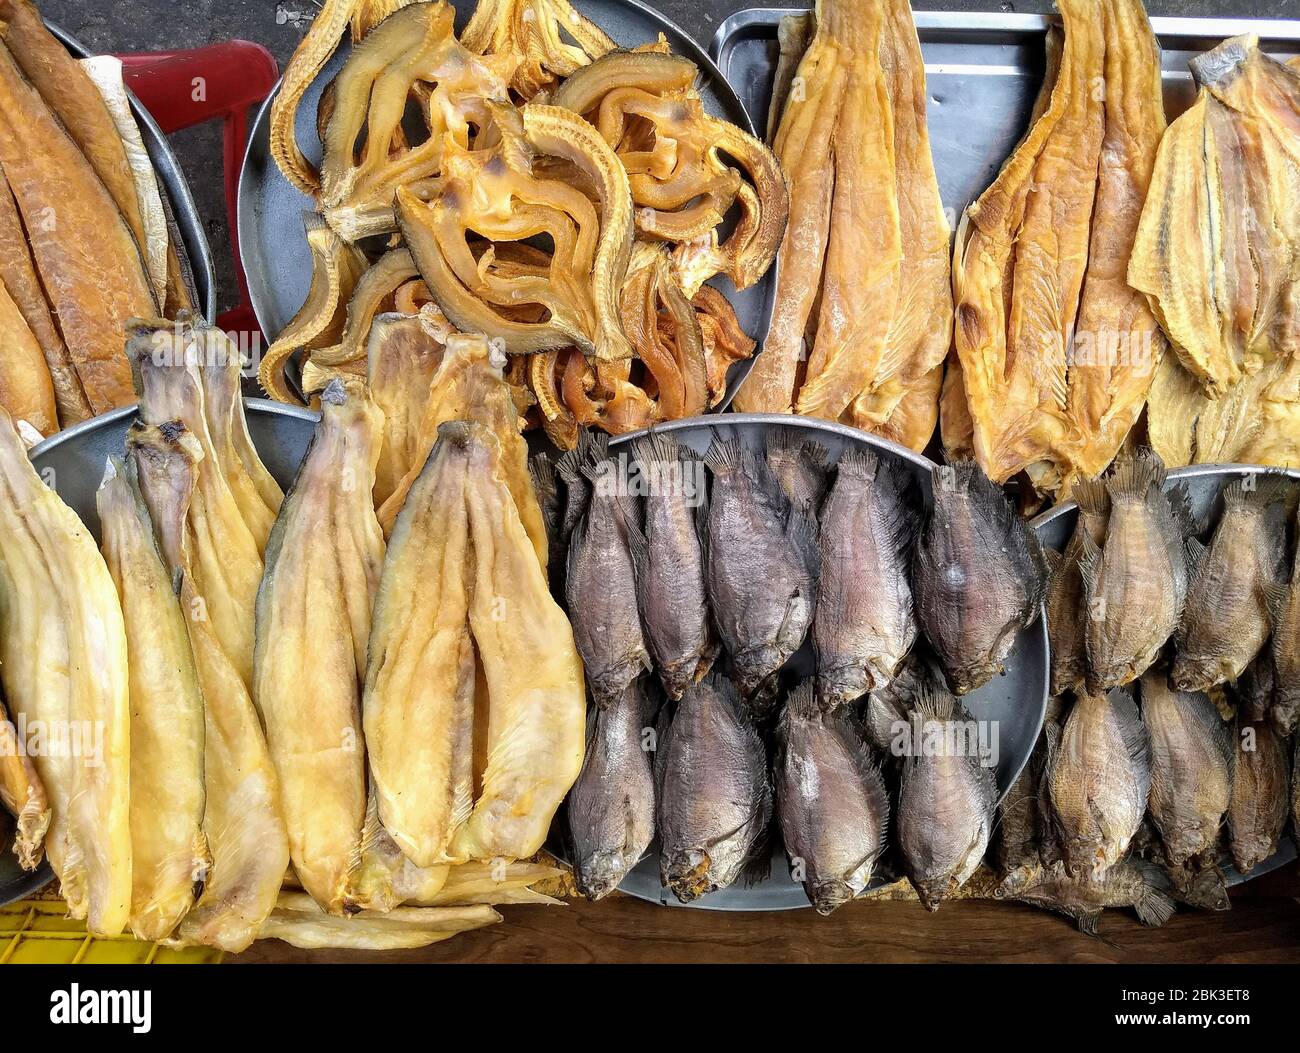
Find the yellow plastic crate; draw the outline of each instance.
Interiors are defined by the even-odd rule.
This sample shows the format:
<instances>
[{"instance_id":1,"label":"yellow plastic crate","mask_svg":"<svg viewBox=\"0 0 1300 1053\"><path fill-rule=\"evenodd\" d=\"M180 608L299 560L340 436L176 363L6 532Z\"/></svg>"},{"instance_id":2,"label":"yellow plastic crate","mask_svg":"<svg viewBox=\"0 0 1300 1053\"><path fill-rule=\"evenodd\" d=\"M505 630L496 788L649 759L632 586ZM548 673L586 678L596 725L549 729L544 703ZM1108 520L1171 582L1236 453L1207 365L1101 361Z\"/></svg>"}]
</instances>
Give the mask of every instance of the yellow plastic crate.
<instances>
[{"instance_id":1,"label":"yellow plastic crate","mask_svg":"<svg viewBox=\"0 0 1300 1053\"><path fill-rule=\"evenodd\" d=\"M171 948L155 943L142 942L129 935L110 937L92 937L86 932L84 923L68 919L66 903L53 899L30 899L15 902L0 908L0 964L215 964L222 960L224 952L206 947Z\"/></svg>"}]
</instances>

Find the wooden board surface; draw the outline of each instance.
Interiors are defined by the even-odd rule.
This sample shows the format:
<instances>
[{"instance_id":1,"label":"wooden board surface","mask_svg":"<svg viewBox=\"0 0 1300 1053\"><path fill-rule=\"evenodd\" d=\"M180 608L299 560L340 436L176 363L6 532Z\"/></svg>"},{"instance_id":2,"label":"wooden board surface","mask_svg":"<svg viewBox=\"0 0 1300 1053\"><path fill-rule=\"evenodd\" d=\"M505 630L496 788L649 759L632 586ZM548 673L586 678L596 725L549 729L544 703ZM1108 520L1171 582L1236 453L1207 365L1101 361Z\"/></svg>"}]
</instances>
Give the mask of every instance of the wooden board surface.
<instances>
[{"instance_id":1,"label":"wooden board surface","mask_svg":"<svg viewBox=\"0 0 1300 1053\"><path fill-rule=\"evenodd\" d=\"M810 910L763 914L741 914L663 908L623 897L592 904L578 901L567 907L504 907L505 923L420 950L382 953L302 951L276 941L263 941L228 962L248 962L685 963L938 962L970 964L1000 962L1300 963L1300 869L1294 864L1235 889L1233 910L1215 915L1184 910L1160 929L1146 929L1125 912L1109 912L1102 922L1100 940L1080 935L1068 919L1015 904L975 901L953 902L930 916L915 902L853 903L825 919Z\"/></svg>"}]
</instances>

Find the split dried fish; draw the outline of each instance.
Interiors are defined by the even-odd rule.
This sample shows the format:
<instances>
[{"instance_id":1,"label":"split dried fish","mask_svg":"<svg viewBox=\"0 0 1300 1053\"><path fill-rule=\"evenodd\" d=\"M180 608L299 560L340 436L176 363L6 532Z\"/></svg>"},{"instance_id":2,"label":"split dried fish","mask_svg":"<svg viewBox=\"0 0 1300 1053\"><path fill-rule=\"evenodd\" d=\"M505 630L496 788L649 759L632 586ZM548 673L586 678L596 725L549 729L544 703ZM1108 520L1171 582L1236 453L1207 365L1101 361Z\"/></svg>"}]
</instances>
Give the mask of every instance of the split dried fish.
<instances>
[{"instance_id":1,"label":"split dried fish","mask_svg":"<svg viewBox=\"0 0 1300 1053\"><path fill-rule=\"evenodd\" d=\"M715 673L686 689L659 741L655 760L656 826L661 846L660 868L663 882L681 902L689 902L758 872L767 866L768 829L772 814L772 792L764 743L744 713L735 688L729 681Z\"/></svg>"},{"instance_id":2,"label":"split dried fish","mask_svg":"<svg viewBox=\"0 0 1300 1053\"><path fill-rule=\"evenodd\" d=\"M294 868L305 889L327 913L342 914L347 906L351 872L357 864L367 803L365 754L360 700L370 634L370 616L386 551L371 497L380 442L381 413L360 386L350 393L336 380L321 394L321 419L270 535L256 609L255 696L278 779Z\"/></svg>"},{"instance_id":3,"label":"split dried fish","mask_svg":"<svg viewBox=\"0 0 1300 1053\"><path fill-rule=\"evenodd\" d=\"M643 858L654 836L655 803L653 765L648 752L646 731L654 719L653 706L644 678L633 682L618 701L594 712L582 770L568 797L568 824L574 847L574 874L578 890L591 901L599 900L618 887L625 876Z\"/></svg>"},{"instance_id":4,"label":"split dried fish","mask_svg":"<svg viewBox=\"0 0 1300 1053\"><path fill-rule=\"evenodd\" d=\"M741 694L748 699L771 693L771 678L804 641L816 610L819 560L815 522L792 504L763 459L736 439L718 439L704 456L713 476L709 507L704 522L705 572L711 610L717 630L729 654Z\"/></svg>"},{"instance_id":5,"label":"split dried fish","mask_svg":"<svg viewBox=\"0 0 1300 1053\"><path fill-rule=\"evenodd\" d=\"M933 912L965 883L977 869L989 842L995 818L996 786L993 772L970 746L971 720L954 696L942 691L922 694L911 718L911 742L904 756L896 816L896 836L906 872L926 910Z\"/></svg>"},{"instance_id":6,"label":"split dried fish","mask_svg":"<svg viewBox=\"0 0 1300 1053\"><path fill-rule=\"evenodd\" d=\"M1188 588L1188 570L1181 510L1185 508L1185 496L1178 490L1165 494L1166 472L1158 457L1149 452L1118 461L1104 483L1111 503L1105 542L1101 547L1085 536L1080 566L1087 609L1086 638L1089 690L1100 691L1129 683L1143 674L1180 623ZM1174 501L1181 513L1175 514Z\"/></svg>"},{"instance_id":7,"label":"split dried fish","mask_svg":"<svg viewBox=\"0 0 1300 1053\"><path fill-rule=\"evenodd\" d=\"M204 700L190 645L185 616L173 587L172 577L157 546L147 507L121 461L112 458L96 496L105 562L116 585L126 632L130 693L130 820L133 886L129 926L139 940L154 941L166 938L195 903L195 874L204 872L210 860L202 827L205 802L204 775Z\"/></svg>"},{"instance_id":8,"label":"split dried fish","mask_svg":"<svg viewBox=\"0 0 1300 1053\"><path fill-rule=\"evenodd\" d=\"M585 699L582 666L568 619L548 592L545 576L510 490L511 469L500 446L486 430L470 427L456 440L466 443L470 474L465 497L474 554L474 578L469 620L487 691L486 734L481 744L485 763L475 807L453 841L452 854L460 860L527 859L543 846L554 814L579 774L584 754Z\"/></svg>"},{"instance_id":9,"label":"split dried fish","mask_svg":"<svg viewBox=\"0 0 1300 1053\"><path fill-rule=\"evenodd\" d=\"M38 475L9 416L0 410L0 675L13 717L52 736L40 751L32 750L37 771L49 797L52 817L44 847L72 917L85 920L92 935L116 935L128 924L132 888L131 841L129 826L130 712L127 638L116 588L101 555L80 519Z\"/></svg>"},{"instance_id":10,"label":"split dried fish","mask_svg":"<svg viewBox=\"0 0 1300 1053\"><path fill-rule=\"evenodd\" d=\"M1268 722L1241 722L1237 728L1231 799L1227 814L1230 847L1238 872L1245 874L1275 854L1288 818L1292 774L1287 741Z\"/></svg>"},{"instance_id":11,"label":"split dried fish","mask_svg":"<svg viewBox=\"0 0 1300 1053\"><path fill-rule=\"evenodd\" d=\"M1104 543L1109 512L1109 500L1101 479L1077 482L1070 493L1078 504L1076 523L1064 553L1048 561L1054 562L1047 585L1046 608L1051 660L1051 694L1058 695L1084 687L1087 676L1086 632L1088 609L1081 568L1085 533L1099 549Z\"/></svg>"},{"instance_id":12,"label":"split dried fish","mask_svg":"<svg viewBox=\"0 0 1300 1053\"><path fill-rule=\"evenodd\" d=\"M972 461L939 467L933 475L934 503L916 545L913 577L919 621L941 662L951 688L960 695L975 690L999 672L1020 631L1031 625L1039 613L1046 585L1046 566L1036 539L1019 519L1004 495Z\"/></svg>"},{"instance_id":13,"label":"split dried fish","mask_svg":"<svg viewBox=\"0 0 1300 1053\"><path fill-rule=\"evenodd\" d=\"M629 545L636 574L636 589L647 646L654 659L654 666L670 698L679 699L685 688L708 672L718 651L710 620L704 572L703 548L697 530L697 518L706 498L703 462L665 433L652 432L632 444L644 490L644 532L627 520Z\"/></svg>"},{"instance_id":14,"label":"split dried fish","mask_svg":"<svg viewBox=\"0 0 1300 1053\"><path fill-rule=\"evenodd\" d=\"M995 890L995 898L1014 899L1063 914L1075 920L1083 933L1096 936L1103 911L1108 908L1132 907L1143 925L1158 927L1174 915L1176 909L1167 879L1152 866L1135 861L1124 861L1110 868L1100 878L1071 876L1062 863L1043 868L1028 878L1018 876Z\"/></svg>"},{"instance_id":15,"label":"split dried fish","mask_svg":"<svg viewBox=\"0 0 1300 1053\"><path fill-rule=\"evenodd\" d=\"M828 915L863 892L871 881L874 866L885 848L889 815L889 799L881 773L861 738L845 716L823 714L811 682L806 682L789 695L777 730L778 748L774 770L777 811L786 850L793 870L819 914Z\"/></svg>"},{"instance_id":16,"label":"split dried fish","mask_svg":"<svg viewBox=\"0 0 1300 1053\"><path fill-rule=\"evenodd\" d=\"M414 316L394 313L379 314L374 320L369 331L366 355L368 385L376 404L383 411L383 441L377 469L374 496L376 507L382 506L417 462L424 445L421 434L428 405L433 395L433 381L443 356L442 332L434 324L433 307Z\"/></svg>"},{"instance_id":17,"label":"split dried fish","mask_svg":"<svg viewBox=\"0 0 1300 1053\"><path fill-rule=\"evenodd\" d=\"M1099 877L1124 856L1146 813L1151 781L1150 747L1138 708L1124 691L1114 688L1106 694L1079 693L1066 719L1052 768L1048 774L1053 817L1059 829L1068 873L1074 877Z\"/></svg>"},{"instance_id":18,"label":"split dried fish","mask_svg":"<svg viewBox=\"0 0 1300 1053\"><path fill-rule=\"evenodd\" d=\"M424 947L463 932L501 922L501 915L487 905L428 907L399 907L385 913L361 912L346 918L333 917L323 912L311 898L301 893L280 894L274 909L261 925L257 938L278 939L300 948L312 950L342 948L368 950L391 950Z\"/></svg>"},{"instance_id":19,"label":"split dried fish","mask_svg":"<svg viewBox=\"0 0 1300 1053\"><path fill-rule=\"evenodd\" d=\"M1215 847L1231 799L1233 775L1233 748L1228 729L1212 702L1204 694L1174 691L1168 686L1164 670L1149 670L1141 679L1142 714L1151 745L1152 767L1149 809L1171 865L1177 867Z\"/></svg>"},{"instance_id":20,"label":"split dried fish","mask_svg":"<svg viewBox=\"0 0 1300 1053\"><path fill-rule=\"evenodd\" d=\"M914 491L905 472L864 448L846 449L837 463L834 483L822 506L819 519L820 575L816 613L811 632L817 666L817 692L822 704L832 708L888 685L916 641L918 630L909 572L917 521L910 509Z\"/></svg>"},{"instance_id":21,"label":"split dried fish","mask_svg":"<svg viewBox=\"0 0 1300 1053\"><path fill-rule=\"evenodd\" d=\"M580 470L591 491L587 509L570 536L565 581L567 605L594 703L601 707L615 703L631 683L651 665L638 604L638 580L630 538L637 527L635 498L631 498L622 455L611 457L603 439L594 439Z\"/></svg>"},{"instance_id":22,"label":"split dried fish","mask_svg":"<svg viewBox=\"0 0 1300 1053\"><path fill-rule=\"evenodd\" d=\"M128 461L148 509L159 546L178 591L204 703L204 829L211 861L199 901L181 923L179 937L237 953L251 944L274 904L290 858L277 780L259 717L244 681L217 634L204 597L196 588L194 568L199 559L215 557L214 540L222 536L221 488L209 478L217 475L204 461L202 443L178 420L152 426L137 422L127 434Z\"/></svg>"},{"instance_id":23,"label":"split dried fish","mask_svg":"<svg viewBox=\"0 0 1300 1053\"><path fill-rule=\"evenodd\" d=\"M1235 681L1268 641L1273 615L1285 591L1286 531L1286 494L1275 479L1247 476L1236 479L1222 491L1223 511L1207 551L1199 549L1199 541L1191 547L1199 553L1188 584L1187 599L1175 640L1176 651L1171 672L1171 683L1180 690L1203 691L1226 681Z\"/></svg>"},{"instance_id":24,"label":"split dried fish","mask_svg":"<svg viewBox=\"0 0 1300 1053\"><path fill-rule=\"evenodd\" d=\"M42 349L0 276L0 345L5 349L0 358L0 404L14 420L25 421L43 437L53 434L59 427L54 388Z\"/></svg>"}]
</instances>

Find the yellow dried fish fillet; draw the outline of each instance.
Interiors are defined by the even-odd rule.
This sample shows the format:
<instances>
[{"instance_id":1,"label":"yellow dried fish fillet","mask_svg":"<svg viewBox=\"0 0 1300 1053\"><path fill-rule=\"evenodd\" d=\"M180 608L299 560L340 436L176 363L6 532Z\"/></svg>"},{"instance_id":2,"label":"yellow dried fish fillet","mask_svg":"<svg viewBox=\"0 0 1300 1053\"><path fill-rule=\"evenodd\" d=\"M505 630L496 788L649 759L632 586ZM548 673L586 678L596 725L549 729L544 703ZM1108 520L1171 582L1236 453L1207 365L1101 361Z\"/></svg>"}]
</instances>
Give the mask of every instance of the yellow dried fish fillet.
<instances>
[{"instance_id":1,"label":"yellow dried fish fillet","mask_svg":"<svg viewBox=\"0 0 1300 1053\"><path fill-rule=\"evenodd\" d=\"M205 874L203 891L193 910L181 921L180 938L232 951L244 950L256 937L260 926L273 907L289 861L288 839L281 811L277 781L259 719L243 680L218 641L192 579L192 551L203 532L205 494L202 446L180 421L173 420L156 427L137 422L128 434L128 454L172 577L180 582L179 594L204 702L204 830L211 861Z\"/></svg>"},{"instance_id":2,"label":"yellow dried fish fillet","mask_svg":"<svg viewBox=\"0 0 1300 1053\"><path fill-rule=\"evenodd\" d=\"M458 933L494 924L502 920L501 915L487 906L429 907L398 908L388 913L361 912L346 918L332 917L321 912L310 898L300 893L283 893L275 909L262 925L259 938L275 938L304 949L338 949L390 950L421 947L449 938Z\"/></svg>"},{"instance_id":3,"label":"yellow dried fish fillet","mask_svg":"<svg viewBox=\"0 0 1300 1053\"><path fill-rule=\"evenodd\" d=\"M65 427L90 417L92 412L66 346L56 326L29 252L26 235L6 178L0 168L0 279L39 345L52 382L59 423Z\"/></svg>"},{"instance_id":4,"label":"yellow dried fish fillet","mask_svg":"<svg viewBox=\"0 0 1300 1053\"><path fill-rule=\"evenodd\" d=\"M1139 0L1103 0L1107 35L1105 123L1087 269L1069 363L1069 435L1067 451L1057 458L1056 476L1049 484L1063 498L1076 478L1092 478L1110 464L1140 414L1165 342L1144 296L1127 283L1128 268L1160 141L1165 129L1159 48Z\"/></svg>"},{"instance_id":5,"label":"yellow dried fish fillet","mask_svg":"<svg viewBox=\"0 0 1300 1053\"><path fill-rule=\"evenodd\" d=\"M499 897L560 876L566 872L543 864L499 861L489 862L465 862L450 867L441 889L428 901L420 900L421 905L450 905L474 902L490 902L492 897Z\"/></svg>"},{"instance_id":6,"label":"yellow dried fish fillet","mask_svg":"<svg viewBox=\"0 0 1300 1053\"><path fill-rule=\"evenodd\" d=\"M582 668L569 621L553 599L511 497L501 449L494 437L480 426L444 425L442 435L458 426L469 457L469 474L465 496L473 542L474 584L469 620L488 686L487 760L482 789L469 820L456 832L451 853L454 858L483 860L528 858L542 847L556 809L578 776L584 752L585 700Z\"/></svg>"},{"instance_id":7,"label":"yellow dried fish fillet","mask_svg":"<svg viewBox=\"0 0 1300 1053\"><path fill-rule=\"evenodd\" d=\"M137 242L160 309L165 307L167 295L169 234L167 220L153 167L131 109L122 75L122 61L114 56L101 55L81 60L78 64L85 72L102 98L122 143L136 195L141 230L136 232Z\"/></svg>"},{"instance_id":8,"label":"yellow dried fish fillet","mask_svg":"<svg viewBox=\"0 0 1300 1053\"><path fill-rule=\"evenodd\" d=\"M377 799L373 791L369 795L361 845L360 861L350 883L350 903L364 910L387 912L403 904L432 905L444 886L453 867L441 863L430 867L418 867L406 857L384 828L379 818Z\"/></svg>"},{"instance_id":9,"label":"yellow dried fish fillet","mask_svg":"<svg viewBox=\"0 0 1300 1053\"><path fill-rule=\"evenodd\" d=\"M1 701L0 704L0 802L16 821L13 849L23 870L33 870L40 864L44 848L44 839L51 820L50 802L34 763Z\"/></svg>"},{"instance_id":10,"label":"yellow dried fish fillet","mask_svg":"<svg viewBox=\"0 0 1300 1053\"><path fill-rule=\"evenodd\" d=\"M121 354L121 325L128 317L153 313L157 309L135 240L115 202L70 137L31 86L24 81L7 49L0 45L0 159L21 214L36 265L88 401L96 413L132 402L130 369Z\"/></svg>"},{"instance_id":11,"label":"yellow dried fish fillet","mask_svg":"<svg viewBox=\"0 0 1300 1053\"><path fill-rule=\"evenodd\" d=\"M773 143L800 62L809 45L815 31L815 14L810 11L784 16L780 20L778 26L779 57L775 74L764 139L769 143Z\"/></svg>"},{"instance_id":12,"label":"yellow dried fish fillet","mask_svg":"<svg viewBox=\"0 0 1300 1053\"><path fill-rule=\"evenodd\" d=\"M33 729L38 720L48 738L34 759L53 812L45 849L73 918L84 919L91 934L115 935L126 926L131 900L131 843L129 825L130 718L126 635L116 590L102 557L81 521L38 476L8 414L0 410L0 673L13 716Z\"/></svg>"},{"instance_id":13,"label":"yellow dried fish fillet","mask_svg":"<svg viewBox=\"0 0 1300 1053\"><path fill-rule=\"evenodd\" d=\"M423 427L428 407L433 395L433 380L443 357L445 330L438 331L422 308L421 315L414 316L392 313L379 315L371 326L366 356L369 389L384 414L384 435L375 480L374 501L378 508L397 490L402 481L415 467L421 454L427 455L423 438Z\"/></svg>"},{"instance_id":14,"label":"yellow dried fish fillet","mask_svg":"<svg viewBox=\"0 0 1300 1053\"><path fill-rule=\"evenodd\" d=\"M131 706L130 811L133 885L129 926L139 940L154 941L167 937L195 902L195 879L208 865L206 841L202 831L204 808L204 701L192 655L185 618L172 585L172 577L156 545L148 511L121 461L112 458L96 496L104 557L118 592L126 631Z\"/></svg>"},{"instance_id":15,"label":"yellow dried fish fillet","mask_svg":"<svg viewBox=\"0 0 1300 1053\"><path fill-rule=\"evenodd\" d=\"M58 430L58 418L53 385L42 349L4 283L0 279L0 405L16 420L25 420L43 436L49 436Z\"/></svg>"},{"instance_id":16,"label":"yellow dried fish fillet","mask_svg":"<svg viewBox=\"0 0 1300 1053\"><path fill-rule=\"evenodd\" d=\"M796 412L835 419L875 375L882 363L891 323L899 303L903 247L895 173L894 115L880 53L885 19L884 5L876 0L837 0L818 12L818 20L827 19L827 30L852 57L845 89L850 103L841 110L833 138L834 184L816 335L807 364L806 378L797 396Z\"/></svg>"},{"instance_id":17,"label":"yellow dried fish fillet","mask_svg":"<svg viewBox=\"0 0 1300 1053\"><path fill-rule=\"evenodd\" d=\"M310 447L276 521L266 553L266 567L257 599L257 645L255 655L255 696L278 779L294 868L305 889L327 913L342 914L347 903L351 873L359 863L367 791L360 700L370 629L370 615L384 557L384 543L371 498L382 416L361 387L349 393L336 381L322 395L322 415Z\"/></svg>"},{"instance_id":18,"label":"yellow dried fish fillet","mask_svg":"<svg viewBox=\"0 0 1300 1053\"><path fill-rule=\"evenodd\" d=\"M469 815L473 803L472 762L474 670L468 611L473 566L464 496L470 459L464 447L439 436L394 525L374 605L363 701L364 730L380 821L404 854L420 868L447 862L453 834Z\"/></svg>"}]
</instances>

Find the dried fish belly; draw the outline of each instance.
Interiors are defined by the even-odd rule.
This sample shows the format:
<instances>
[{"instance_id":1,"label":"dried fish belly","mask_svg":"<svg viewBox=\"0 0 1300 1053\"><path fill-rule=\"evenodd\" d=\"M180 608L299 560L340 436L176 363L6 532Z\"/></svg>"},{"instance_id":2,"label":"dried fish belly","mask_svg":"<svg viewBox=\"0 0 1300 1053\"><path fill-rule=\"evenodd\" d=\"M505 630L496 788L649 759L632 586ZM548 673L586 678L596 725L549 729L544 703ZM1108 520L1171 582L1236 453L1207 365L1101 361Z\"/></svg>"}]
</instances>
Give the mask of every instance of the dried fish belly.
<instances>
[{"instance_id":1,"label":"dried fish belly","mask_svg":"<svg viewBox=\"0 0 1300 1053\"><path fill-rule=\"evenodd\" d=\"M180 937L231 951L244 950L257 936L259 928L273 906L290 859L275 773L259 719L244 681L219 639L193 580L194 550L208 544L210 515L208 504L214 489L205 476L217 474L203 463L202 444L177 420L154 426L137 423L127 435L128 456L173 580L179 582L179 594L204 703L204 830L211 859L197 905L181 922Z\"/></svg>"},{"instance_id":2,"label":"dried fish belly","mask_svg":"<svg viewBox=\"0 0 1300 1053\"><path fill-rule=\"evenodd\" d=\"M1127 694L1115 688L1105 695L1079 693L1066 721L1052 767L1048 775L1053 816L1060 830L1067 869L1072 877L1100 877L1108 868L1122 860L1146 813L1151 779L1150 748L1139 711Z\"/></svg>"},{"instance_id":3,"label":"dried fish belly","mask_svg":"<svg viewBox=\"0 0 1300 1053\"><path fill-rule=\"evenodd\" d=\"M822 714L811 683L804 683L788 697L778 730L779 751L773 768L777 808L787 854L817 912L826 916L864 891L870 882L874 865L885 847L890 803L881 773L855 729L844 716Z\"/></svg>"},{"instance_id":4,"label":"dried fish belly","mask_svg":"<svg viewBox=\"0 0 1300 1053\"><path fill-rule=\"evenodd\" d=\"M771 693L771 678L804 641L816 611L819 554L815 521L790 501L763 459L735 439L718 439L704 457L713 477L704 535L706 582L714 622L729 654L741 694L748 699Z\"/></svg>"},{"instance_id":5,"label":"dried fish belly","mask_svg":"<svg viewBox=\"0 0 1300 1053\"><path fill-rule=\"evenodd\" d=\"M381 822L406 857L421 868L448 860L452 837L473 809L474 657L468 614L474 567L465 500L469 467L468 448L459 440L464 426L445 424L394 525L373 608L363 706L365 738Z\"/></svg>"},{"instance_id":6,"label":"dried fish belly","mask_svg":"<svg viewBox=\"0 0 1300 1053\"><path fill-rule=\"evenodd\" d=\"M371 610L384 558L384 542L371 498L380 437L380 412L362 390L348 391L336 380L322 394L322 418L271 534L257 605L257 645L254 658L255 698L266 728L267 743L277 774L294 868L305 889L328 914L343 914L362 838L367 792L361 721L361 684L365 676Z\"/></svg>"},{"instance_id":7,"label":"dried fish belly","mask_svg":"<svg viewBox=\"0 0 1300 1053\"><path fill-rule=\"evenodd\" d=\"M574 875L579 891L593 902L612 892L645 854L654 835L655 802L653 769L645 736L655 714L646 684L643 678L630 685L619 700L595 712L582 771L569 794L567 807L568 821L574 852Z\"/></svg>"},{"instance_id":8,"label":"dried fish belly","mask_svg":"<svg viewBox=\"0 0 1300 1053\"><path fill-rule=\"evenodd\" d=\"M544 576L511 494L507 464L500 446L487 431L470 427L455 438L466 445L470 476L465 498L474 553L474 580L469 619L486 686L488 706L481 787L471 815L454 837L453 855L478 860L527 858L542 848L552 817L580 772L584 751L585 699L582 666L568 620L548 592Z\"/></svg>"},{"instance_id":9,"label":"dried fish belly","mask_svg":"<svg viewBox=\"0 0 1300 1053\"><path fill-rule=\"evenodd\" d=\"M1268 640L1274 606L1284 589L1286 550L1286 496L1277 479L1240 477L1222 491L1224 508L1207 552L1195 542L1196 560L1188 585L1187 600L1175 640L1176 653L1171 672L1171 683L1180 690L1197 691L1237 679Z\"/></svg>"},{"instance_id":10,"label":"dried fish belly","mask_svg":"<svg viewBox=\"0 0 1300 1053\"><path fill-rule=\"evenodd\" d=\"M655 761L656 825L661 847L660 869L663 882L682 903L731 885L749 872L766 872L768 828L773 806L766 752L762 740L743 712L735 687L715 672L685 691L660 739ZM700 757L710 757L710 763L699 764Z\"/></svg>"},{"instance_id":11,"label":"dried fish belly","mask_svg":"<svg viewBox=\"0 0 1300 1053\"><path fill-rule=\"evenodd\" d=\"M43 437L51 435L59 429L54 389L42 349L0 276L0 346L5 350L0 356L0 404L14 420L25 421Z\"/></svg>"},{"instance_id":12,"label":"dried fish belly","mask_svg":"<svg viewBox=\"0 0 1300 1053\"><path fill-rule=\"evenodd\" d=\"M999 672L1020 631L1035 622L1046 586L1046 568L1037 540L1019 519L1003 494L972 462L939 467L933 475L934 505L917 543L912 569L919 621L942 664L951 689L962 695L977 689Z\"/></svg>"},{"instance_id":13,"label":"dried fish belly","mask_svg":"<svg viewBox=\"0 0 1300 1053\"><path fill-rule=\"evenodd\" d=\"M818 696L824 705L837 706L888 685L916 641L918 627L910 581L909 566L917 521L909 506L910 486L904 475L869 451L856 448L845 452L837 462L835 481L821 509L819 521L820 570L816 613L811 634L816 653Z\"/></svg>"},{"instance_id":14,"label":"dried fish belly","mask_svg":"<svg viewBox=\"0 0 1300 1053\"><path fill-rule=\"evenodd\" d=\"M129 822L130 724L127 640L116 589L104 561L80 520L39 477L10 418L0 410L0 674L13 717L34 726L37 721L52 738L34 759L53 814L44 846L73 918L85 919L92 935L113 935L125 929L131 908L132 872Z\"/></svg>"},{"instance_id":15,"label":"dried fish belly","mask_svg":"<svg viewBox=\"0 0 1300 1053\"><path fill-rule=\"evenodd\" d=\"M130 819L133 885L129 926L138 939L151 941L166 938L195 903L195 877L209 865L202 825L204 812L204 700L189 641L186 619L172 585L172 577L156 545L148 511L123 462L112 459L96 497L105 560L118 590L126 633L130 692Z\"/></svg>"}]
</instances>

